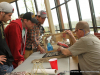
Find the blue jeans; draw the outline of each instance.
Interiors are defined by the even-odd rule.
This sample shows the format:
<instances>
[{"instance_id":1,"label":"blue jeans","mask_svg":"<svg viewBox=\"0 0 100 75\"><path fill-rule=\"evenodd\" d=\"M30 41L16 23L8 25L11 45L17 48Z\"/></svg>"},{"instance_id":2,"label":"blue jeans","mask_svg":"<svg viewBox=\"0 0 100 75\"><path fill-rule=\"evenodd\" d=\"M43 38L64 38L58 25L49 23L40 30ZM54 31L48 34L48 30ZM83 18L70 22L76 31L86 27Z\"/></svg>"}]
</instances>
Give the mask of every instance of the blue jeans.
<instances>
[{"instance_id":1,"label":"blue jeans","mask_svg":"<svg viewBox=\"0 0 100 75\"><path fill-rule=\"evenodd\" d=\"M0 75L4 75L4 74L12 72L14 68L13 69L13 65L10 66L6 65L1 65L0 63Z\"/></svg>"}]
</instances>

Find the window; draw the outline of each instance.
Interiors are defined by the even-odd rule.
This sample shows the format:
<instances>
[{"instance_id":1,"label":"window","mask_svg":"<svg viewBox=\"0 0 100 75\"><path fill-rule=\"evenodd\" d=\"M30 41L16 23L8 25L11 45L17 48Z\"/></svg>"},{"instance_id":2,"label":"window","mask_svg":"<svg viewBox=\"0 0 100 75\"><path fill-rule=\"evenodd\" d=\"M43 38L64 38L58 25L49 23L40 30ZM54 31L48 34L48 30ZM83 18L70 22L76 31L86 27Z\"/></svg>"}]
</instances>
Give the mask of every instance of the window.
<instances>
[{"instance_id":1,"label":"window","mask_svg":"<svg viewBox=\"0 0 100 75\"><path fill-rule=\"evenodd\" d=\"M60 1L60 4L64 3L66 1L62 0L58 0Z\"/></svg>"},{"instance_id":2,"label":"window","mask_svg":"<svg viewBox=\"0 0 100 75\"><path fill-rule=\"evenodd\" d=\"M13 3L10 4L14 7L14 12L11 17L11 20L14 20L19 17L18 16L16 5L14 1Z\"/></svg>"},{"instance_id":3,"label":"window","mask_svg":"<svg viewBox=\"0 0 100 75\"><path fill-rule=\"evenodd\" d=\"M26 0L26 4L27 6L28 12L32 12L36 14L36 12L34 0Z\"/></svg>"},{"instance_id":4,"label":"window","mask_svg":"<svg viewBox=\"0 0 100 75\"><path fill-rule=\"evenodd\" d=\"M75 28L76 24L79 20L78 18L78 14L76 4L75 0L72 0L68 2L68 6L70 15L71 20L72 28Z\"/></svg>"},{"instance_id":5,"label":"window","mask_svg":"<svg viewBox=\"0 0 100 75\"><path fill-rule=\"evenodd\" d=\"M88 22L91 28L92 26L93 28L91 17L90 9L88 0L79 0L80 8L82 16L82 20Z\"/></svg>"},{"instance_id":6,"label":"window","mask_svg":"<svg viewBox=\"0 0 100 75\"><path fill-rule=\"evenodd\" d=\"M100 6L100 0L93 0L94 7L95 13L97 23L97 27L98 25L100 28L100 8L99 10Z\"/></svg>"},{"instance_id":7,"label":"window","mask_svg":"<svg viewBox=\"0 0 100 75\"><path fill-rule=\"evenodd\" d=\"M90 31L91 34L94 34L93 28L91 28Z\"/></svg>"},{"instance_id":8,"label":"window","mask_svg":"<svg viewBox=\"0 0 100 75\"><path fill-rule=\"evenodd\" d=\"M96 19L97 27L100 27L100 9L99 10L100 6L100 0L93 0L94 8ZM98 30L99 34L100 32L100 28Z\"/></svg>"},{"instance_id":9,"label":"window","mask_svg":"<svg viewBox=\"0 0 100 75\"><path fill-rule=\"evenodd\" d=\"M65 6L65 4L61 6L60 5L62 14L64 24L64 28L67 29L69 29L68 18L67 19L67 14ZM64 3L64 0L60 0L60 4Z\"/></svg>"},{"instance_id":10,"label":"window","mask_svg":"<svg viewBox=\"0 0 100 75\"><path fill-rule=\"evenodd\" d=\"M90 28L91 27L93 27L91 16L90 10L89 1L87 0L79 0L80 8L82 16L82 20L88 22ZM91 28L90 30L91 32L89 33L94 33L93 29Z\"/></svg>"},{"instance_id":11,"label":"window","mask_svg":"<svg viewBox=\"0 0 100 75\"><path fill-rule=\"evenodd\" d=\"M44 2L44 0L36 0L39 12L41 10L46 10Z\"/></svg>"},{"instance_id":12,"label":"window","mask_svg":"<svg viewBox=\"0 0 100 75\"><path fill-rule=\"evenodd\" d=\"M24 2L24 0L20 0L16 2L18 2L19 13L21 14L26 13L26 8Z\"/></svg>"},{"instance_id":13,"label":"window","mask_svg":"<svg viewBox=\"0 0 100 75\"><path fill-rule=\"evenodd\" d=\"M54 8L55 7L55 3L54 0L49 0L50 4L50 7L52 10L51 10L53 21L55 28L55 30L59 30L60 29L59 26L57 14L56 9L57 8L53 9L51 8Z\"/></svg>"}]
</instances>

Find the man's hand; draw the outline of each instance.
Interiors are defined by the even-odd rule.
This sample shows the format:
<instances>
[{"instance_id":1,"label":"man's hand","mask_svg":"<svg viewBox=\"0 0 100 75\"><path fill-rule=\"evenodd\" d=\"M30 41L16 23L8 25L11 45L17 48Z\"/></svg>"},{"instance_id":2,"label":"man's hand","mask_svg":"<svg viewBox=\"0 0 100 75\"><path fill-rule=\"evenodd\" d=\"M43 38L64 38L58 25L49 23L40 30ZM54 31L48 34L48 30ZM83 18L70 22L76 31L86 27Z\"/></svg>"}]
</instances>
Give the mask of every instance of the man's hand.
<instances>
[{"instance_id":1,"label":"man's hand","mask_svg":"<svg viewBox=\"0 0 100 75\"><path fill-rule=\"evenodd\" d=\"M37 48L39 51L40 49L40 54L45 53L45 51L39 44Z\"/></svg>"},{"instance_id":2,"label":"man's hand","mask_svg":"<svg viewBox=\"0 0 100 75\"><path fill-rule=\"evenodd\" d=\"M68 34L70 35L68 36L73 36L72 32L69 30L64 31Z\"/></svg>"},{"instance_id":3,"label":"man's hand","mask_svg":"<svg viewBox=\"0 0 100 75\"><path fill-rule=\"evenodd\" d=\"M45 51L42 47L40 50L40 54L46 53L45 52Z\"/></svg>"},{"instance_id":4,"label":"man's hand","mask_svg":"<svg viewBox=\"0 0 100 75\"><path fill-rule=\"evenodd\" d=\"M66 48L60 47L57 49L57 51L61 51L62 53L63 54L69 56L73 54Z\"/></svg>"},{"instance_id":5,"label":"man's hand","mask_svg":"<svg viewBox=\"0 0 100 75\"><path fill-rule=\"evenodd\" d=\"M57 50L58 51L60 51L64 48L60 46L59 46Z\"/></svg>"},{"instance_id":6,"label":"man's hand","mask_svg":"<svg viewBox=\"0 0 100 75\"><path fill-rule=\"evenodd\" d=\"M23 61L19 61L18 64L18 66L23 63Z\"/></svg>"},{"instance_id":7,"label":"man's hand","mask_svg":"<svg viewBox=\"0 0 100 75\"><path fill-rule=\"evenodd\" d=\"M3 64L4 61L5 63L7 59L5 57L7 56L3 55L0 55L0 64L4 65Z\"/></svg>"}]
</instances>

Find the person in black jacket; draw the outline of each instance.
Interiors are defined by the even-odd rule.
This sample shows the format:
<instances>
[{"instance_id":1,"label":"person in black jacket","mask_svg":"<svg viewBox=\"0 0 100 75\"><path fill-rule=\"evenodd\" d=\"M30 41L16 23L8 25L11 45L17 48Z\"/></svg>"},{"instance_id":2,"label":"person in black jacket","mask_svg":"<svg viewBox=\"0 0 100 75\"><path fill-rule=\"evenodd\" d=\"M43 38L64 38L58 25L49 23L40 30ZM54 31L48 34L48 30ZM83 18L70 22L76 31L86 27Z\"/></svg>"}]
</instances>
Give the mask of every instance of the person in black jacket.
<instances>
[{"instance_id":1,"label":"person in black jacket","mask_svg":"<svg viewBox=\"0 0 100 75\"><path fill-rule=\"evenodd\" d=\"M10 4L6 2L1 2L0 5L0 75L4 75L4 74L12 72L13 68L12 61L13 63L14 59L7 44L5 38L4 33L4 29L3 22L5 22L5 23L12 18L11 17L11 16L14 10L14 9L11 4Z\"/></svg>"}]
</instances>

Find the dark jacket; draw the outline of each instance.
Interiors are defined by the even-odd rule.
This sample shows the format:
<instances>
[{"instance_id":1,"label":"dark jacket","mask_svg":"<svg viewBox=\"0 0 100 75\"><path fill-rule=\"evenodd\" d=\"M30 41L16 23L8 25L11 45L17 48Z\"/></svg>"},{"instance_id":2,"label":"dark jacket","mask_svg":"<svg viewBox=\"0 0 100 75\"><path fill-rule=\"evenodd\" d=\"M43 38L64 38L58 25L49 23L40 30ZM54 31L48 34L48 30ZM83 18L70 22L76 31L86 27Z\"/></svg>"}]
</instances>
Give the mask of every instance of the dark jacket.
<instances>
[{"instance_id":1,"label":"dark jacket","mask_svg":"<svg viewBox=\"0 0 100 75\"><path fill-rule=\"evenodd\" d=\"M9 66L13 64L11 63L15 60L14 59L7 44L5 38L3 30L4 30L3 27L3 25L1 21L0 22L0 55L5 55L7 59L6 62L2 62L5 64L3 65L8 65Z\"/></svg>"}]
</instances>

